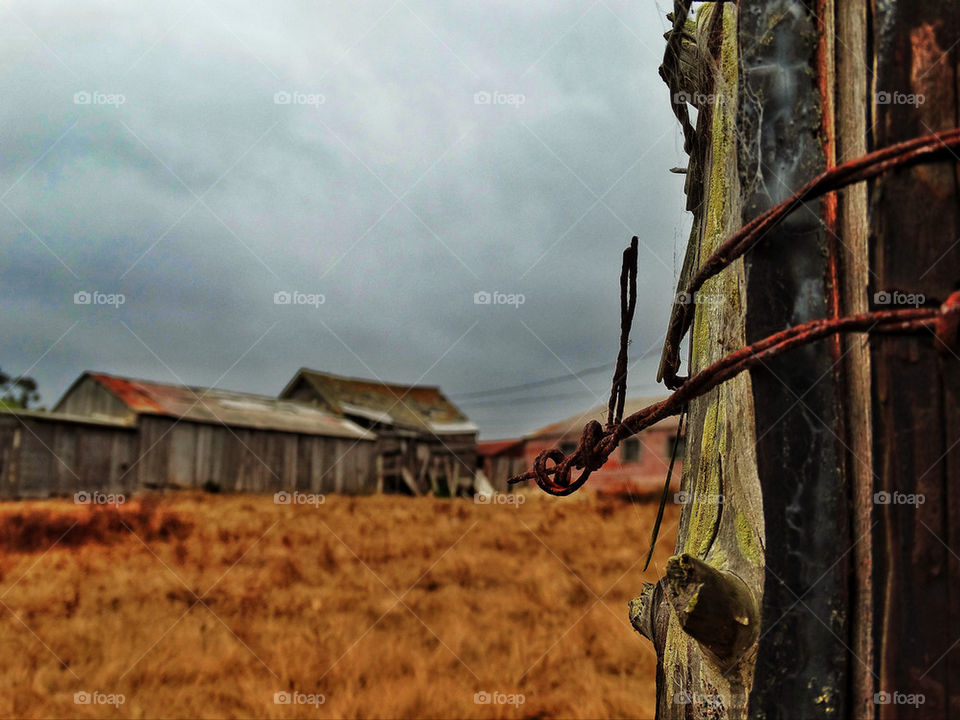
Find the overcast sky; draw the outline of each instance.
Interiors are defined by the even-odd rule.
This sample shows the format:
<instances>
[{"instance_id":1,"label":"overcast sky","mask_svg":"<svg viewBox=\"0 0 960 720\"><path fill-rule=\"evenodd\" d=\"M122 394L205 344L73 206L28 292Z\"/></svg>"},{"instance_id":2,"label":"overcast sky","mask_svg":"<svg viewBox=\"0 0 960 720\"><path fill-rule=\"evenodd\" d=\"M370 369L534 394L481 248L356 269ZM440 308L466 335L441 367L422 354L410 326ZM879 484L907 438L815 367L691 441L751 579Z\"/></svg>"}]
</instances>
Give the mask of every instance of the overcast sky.
<instances>
[{"instance_id":1,"label":"overcast sky","mask_svg":"<svg viewBox=\"0 0 960 720\"><path fill-rule=\"evenodd\" d=\"M82 370L276 395L301 365L350 376L440 385L491 439L522 433L606 400L611 372L591 373L578 380L486 398L456 396L547 378L615 361L618 331L620 255L632 234L640 235L640 295L631 357L651 356L632 367L631 394L656 394L655 371L688 226L681 177L667 171L685 161L667 90L657 74L666 26L664 3L612 0L565 2L371 0L336 2L40 2L7 3L0 35L0 244L0 284L4 323L0 368L38 379L43 403L50 407ZM492 303L475 304L477 292L501 293Z\"/></svg>"}]
</instances>

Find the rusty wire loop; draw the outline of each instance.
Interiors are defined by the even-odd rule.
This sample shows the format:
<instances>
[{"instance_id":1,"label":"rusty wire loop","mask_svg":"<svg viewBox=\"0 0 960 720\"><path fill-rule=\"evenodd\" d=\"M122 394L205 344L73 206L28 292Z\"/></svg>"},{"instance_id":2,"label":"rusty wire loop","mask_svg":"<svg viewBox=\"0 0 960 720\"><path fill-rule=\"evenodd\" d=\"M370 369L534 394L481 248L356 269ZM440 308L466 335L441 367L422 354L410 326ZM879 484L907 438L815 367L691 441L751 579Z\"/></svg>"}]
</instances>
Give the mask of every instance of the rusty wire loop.
<instances>
[{"instance_id":1,"label":"rusty wire loop","mask_svg":"<svg viewBox=\"0 0 960 720\"><path fill-rule=\"evenodd\" d=\"M634 236L629 247L624 250L620 280L621 302L621 325L620 346L608 406L608 417L607 426L608 430L621 422L626 396L627 362L629 338L636 306L637 290L638 238Z\"/></svg>"},{"instance_id":2,"label":"rusty wire loop","mask_svg":"<svg viewBox=\"0 0 960 720\"><path fill-rule=\"evenodd\" d=\"M938 307L875 311L851 316L815 320L778 332L729 354L691 377L678 378L680 342L691 325L695 293L710 279L754 247L777 224L806 202L854 183L871 179L896 168L947 158L960 144L960 128L893 145L822 173L788 199L755 218L724 243L708 258L687 286L686 301L672 317L666 340L668 362L663 380L674 392L667 398L622 419L623 401L626 390L626 349L636 301L636 237L624 254L621 275L621 343L608 409L608 425L605 430L595 419L587 422L575 451L568 455L555 448L539 454L532 470L508 480L512 484L533 479L544 492L563 497L577 491L594 471L602 467L621 441L668 417L680 414L687 403L740 373L792 349L840 333L878 333L899 334L932 332L942 353L960 353L960 291L954 292ZM574 469L582 471L575 480L570 480Z\"/></svg>"}]
</instances>

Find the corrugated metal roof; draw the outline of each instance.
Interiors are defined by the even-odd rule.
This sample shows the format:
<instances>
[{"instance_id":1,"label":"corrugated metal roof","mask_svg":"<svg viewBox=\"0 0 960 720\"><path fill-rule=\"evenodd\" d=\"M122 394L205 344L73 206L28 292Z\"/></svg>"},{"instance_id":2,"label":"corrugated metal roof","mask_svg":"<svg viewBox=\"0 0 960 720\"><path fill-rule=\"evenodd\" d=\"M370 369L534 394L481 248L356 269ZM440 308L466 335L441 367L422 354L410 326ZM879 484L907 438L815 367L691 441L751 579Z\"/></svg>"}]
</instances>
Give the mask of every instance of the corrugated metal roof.
<instances>
[{"instance_id":1,"label":"corrugated metal roof","mask_svg":"<svg viewBox=\"0 0 960 720\"><path fill-rule=\"evenodd\" d=\"M122 401L136 414L159 415L203 423L326 436L373 440L375 435L345 418L336 416L309 405L270 397L215 389L166 384L118 377L100 373L86 373Z\"/></svg>"},{"instance_id":2,"label":"corrugated metal roof","mask_svg":"<svg viewBox=\"0 0 960 720\"><path fill-rule=\"evenodd\" d=\"M292 390L298 380L304 379L335 412L372 418L376 416L395 425L429 432L437 435L476 432L477 428L442 392L438 387L417 385L411 386L339 376L302 368L286 387L281 396Z\"/></svg>"},{"instance_id":3,"label":"corrugated metal roof","mask_svg":"<svg viewBox=\"0 0 960 720\"><path fill-rule=\"evenodd\" d=\"M554 437L568 439L579 439L585 424L591 420L597 420L602 425L606 425L608 406L604 404L539 429L524 437L528 439L545 438ZM648 397L646 398L628 398L624 405L624 418L652 404L662 401L666 397ZM674 416L658 422L654 427L663 428L676 428L678 421L678 417Z\"/></svg>"}]
</instances>

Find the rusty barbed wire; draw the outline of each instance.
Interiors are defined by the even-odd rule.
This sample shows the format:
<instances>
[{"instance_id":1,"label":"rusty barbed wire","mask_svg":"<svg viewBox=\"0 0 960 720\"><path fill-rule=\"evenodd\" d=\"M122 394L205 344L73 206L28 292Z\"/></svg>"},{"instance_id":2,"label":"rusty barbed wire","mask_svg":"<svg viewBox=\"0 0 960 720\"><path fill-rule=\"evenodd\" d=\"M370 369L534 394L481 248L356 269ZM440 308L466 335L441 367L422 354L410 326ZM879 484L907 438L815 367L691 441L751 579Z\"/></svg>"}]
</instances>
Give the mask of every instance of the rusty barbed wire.
<instances>
[{"instance_id":1,"label":"rusty barbed wire","mask_svg":"<svg viewBox=\"0 0 960 720\"><path fill-rule=\"evenodd\" d=\"M638 237L634 236L629 247L624 250L620 280L621 300L621 325L620 344L608 406L607 430L621 422L626 398L627 363L629 340L637 298Z\"/></svg>"},{"instance_id":2,"label":"rusty barbed wire","mask_svg":"<svg viewBox=\"0 0 960 720\"><path fill-rule=\"evenodd\" d=\"M532 470L508 480L512 484L532 479L546 493L562 497L580 489L594 471L600 469L623 440L668 417L680 414L689 401L701 396L740 373L799 346L841 333L876 333L899 334L931 332L938 342L941 353L960 353L960 291L954 292L938 307L873 311L851 316L814 320L773 334L727 355L693 376L678 378L680 342L691 325L695 294L705 283L755 246L776 225L804 203L857 182L865 181L896 168L942 159L960 145L960 127L894 145L823 172L789 198L753 220L725 242L708 258L686 288L685 301L671 318L666 340L667 360L663 381L674 392L668 397L621 420L626 383L626 351L635 302L636 237L624 254L621 275L621 345L610 398L607 429L594 419L586 424L576 448L569 456L556 448L542 452L536 459ZM582 472L575 480L571 480L574 469Z\"/></svg>"},{"instance_id":3,"label":"rusty barbed wire","mask_svg":"<svg viewBox=\"0 0 960 720\"><path fill-rule=\"evenodd\" d=\"M694 275L685 290L685 298L688 302L675 304L676 311L671 318L665 343L665 359L662 377L657 377L670 389L677 389L687 378L678 377L680 343L692 323L692 311L695 295L705 283L760 242L772 228L805 203L855 183L869 180L896 168L933 161L951 155L956 158L954 152L960 145L960 128L932 134L893 145L823 172L785 201L756 217L725 242L708 258Z\"/></svg>"}]
</instances>

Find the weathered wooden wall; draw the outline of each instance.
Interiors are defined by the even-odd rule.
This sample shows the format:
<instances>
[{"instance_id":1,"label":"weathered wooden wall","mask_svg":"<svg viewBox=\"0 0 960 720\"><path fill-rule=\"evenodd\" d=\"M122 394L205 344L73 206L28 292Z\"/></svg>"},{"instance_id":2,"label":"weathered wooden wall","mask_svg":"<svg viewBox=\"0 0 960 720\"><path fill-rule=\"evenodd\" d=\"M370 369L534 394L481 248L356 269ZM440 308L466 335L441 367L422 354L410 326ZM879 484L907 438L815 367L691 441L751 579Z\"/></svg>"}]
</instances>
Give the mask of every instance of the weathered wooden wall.
<instances>
[{"instance_id":1,"label":"weathered wooden wall","mask_svg":"<svg viewBox=\"0 0 960 720\"><path fill-rule=\"evenodd\" d=\"M488 456L482 459L481 469L492 487L498 492L505 493L512 492L516 487L508 484L508 479L524 473L529 467L527 459L521 455L505 455Z\"/></svg>"},{"instance_id":2,"label":"weathered wooden wall","mask_svg":"<svg viewBox=\"0 0 960 720\"><path fill-rule=\"evenodd\" d=\"M215 489L240 492L272 492L297 489L305 492L363 494L377 491L375 444L372 440L337 439L321 436L228 427L141 415L137 427L37 413L18 417L6 412L0 415L0 498L66 496L82 490L131 493L144 489Z\"/></svg>"},{"instance_id":3,"label":"weathered wooden wall","mask_svg":"<svg viewBox=\"0 0 960 720\"><path fill-rule=\"evenodd\" d=\"M57 412L84 417L93 417L100 416L120 418L133 418L134 414L123 401L89 376L84 376L72 387L68 391L53 409Z\"/></svg>"},{"instance_id":4,"label":"weathered wooden wall","mask_svg":"<svg viewBox=\"0 0 960 720\"><path fill-rule=\"evenodd\" d=\"M922 707L892 703L879 706L879 718L960 718L960 359L957 348L945 348L931 337L877 339L872 344L875 438L875 491L924 496L919 505L886 503L875 505L874 557L876 655L872 662L878 692L924 695ZM930 304L938 304L960 285L960 174L957 163L946 161L922 166L879 179L871 190L872 292L893 291L922 294ZM902 0L878 4L873 20L876 60L875 91L881 93L923 96L923 102L876 103L873 124L874 143L877 147L958 126L958 79L960 68L960 4L943 0Z\"/></svg>"},{"instance_id":5,"label":"weathered wooden wall","mask_svg":"<svg viewBox=\"0 0 960 720\"><path fill-rule=\"evenodd\" d=\"M200 488L213 486L226 491L251 492L275 492L282 489L299 489L312 492L368 493L376 491L376 479L373 441L335 438L180 421L163 417L141 416L139 423L140 443L137 468L138 482L143 487L179 488Z\"/></svg>"},{"instance_id":6,"label":"weathered wooden wall","mask_svg":"<svg viewBox=\"0 0 960 720\"><path fill-rule=\"evenodd\" d=\"M70 495L83 490L109 493L128 492L134 487L132 477L124 475L137 458L138 438L135 429L118 425L41 417L41 412L17 418L9 413L0 413L0 499Z\"/></svg>"}]
</instances>

